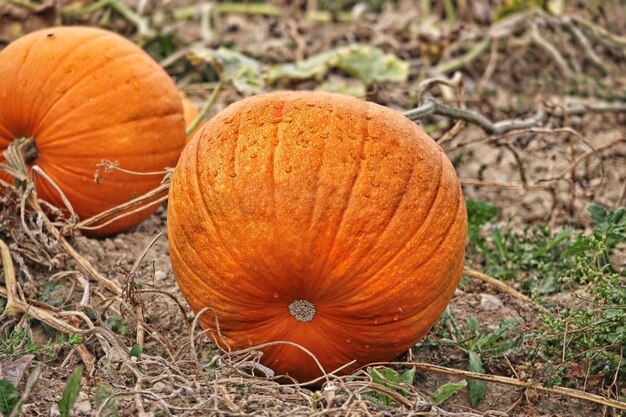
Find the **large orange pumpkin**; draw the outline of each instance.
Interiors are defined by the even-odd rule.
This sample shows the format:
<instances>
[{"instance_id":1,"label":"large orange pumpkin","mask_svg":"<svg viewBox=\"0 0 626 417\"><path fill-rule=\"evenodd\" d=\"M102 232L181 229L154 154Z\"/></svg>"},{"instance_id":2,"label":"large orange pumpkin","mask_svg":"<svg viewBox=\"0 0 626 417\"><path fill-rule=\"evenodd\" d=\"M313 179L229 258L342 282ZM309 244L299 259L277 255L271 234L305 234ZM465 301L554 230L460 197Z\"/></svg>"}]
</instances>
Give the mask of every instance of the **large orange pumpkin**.
<instances>
[{"instance_id":1,"label":"large orange pumpkin","mask_svg":"<svg viewBox=\"0 0 626 417\"><path fill-rule=\"evenodd\" d=\"M176 168L169 194L168 223L171 261L179 287L195 313L206 307L212 308L199 319L217 344L235 350L275 341L290 341L312 351L327 372L354 360L355 364L343 372L371 362L391 359L411 347L426 334L448 304L462 273L466 235L466 212L459 181L445 153L421 128L395 111L376 104L341 95L317 92L279 92L245 99L228 107L210 120L186 147ZM288 374L303 382L322 374L311 357L296 347L283 344L262 348L262 362L279 374ZM221 336L215 331L218 322Z\"/></svg>"},{"instance_id":2,"label":"large orange pumpkin","mask_svg":"<svg viewBox=\"0 0 626 417\"><path fill-rule=\"evenodd\" d=\"M10 44L0 52L0 153L16 138L31 138L39 156L32 162L42 168L64 192L79 217L87 218L139 196L159 185L163 175L142 176L116 171L105 174L105 168L99 168L100 182L94 181L94 176L102 160L114 162L122 169L141 172L152 172L175 166L185 141L182 102L174 83L163 69L135 44L112 32L88 27L55 27L31 33ZM108 235L135 225L156 210L157 206L152 206L95 231L91 235ZM39 196L62 208L62 200L52 186L40 179L36 183ZM10 180L9 175L0 171L0 178ZM5 161L0 154L0 164Z\"/></svg>"}]
</instances>

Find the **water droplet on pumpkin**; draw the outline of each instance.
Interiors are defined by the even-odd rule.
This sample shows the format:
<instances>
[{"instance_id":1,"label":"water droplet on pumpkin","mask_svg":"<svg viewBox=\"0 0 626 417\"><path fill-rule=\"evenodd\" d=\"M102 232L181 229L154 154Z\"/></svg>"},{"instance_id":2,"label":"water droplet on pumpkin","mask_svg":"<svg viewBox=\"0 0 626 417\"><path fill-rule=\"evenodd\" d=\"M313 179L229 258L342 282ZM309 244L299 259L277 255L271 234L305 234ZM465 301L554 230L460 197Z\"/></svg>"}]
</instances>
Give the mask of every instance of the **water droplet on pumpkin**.
<instances>
[{"instance_id":1,"label":"water droplet on pumpkin","mask_svg":"<svg viewBox=\"0 0 626 417\"><path fill-rule=\"evenodd\" d=\"M278 292L274 292L272 295L272 296L274 299L278 299L279 298L279 294Z\"/></svg>"},{"instance_id":2,"label":"water droplet on pumpkin","mask_svg":"<svg viewBox=\"0 0 626 417\"><path fill-rule=\"evenodd\" d=\"M23 87L26 87L28 83L28 80L22 80L22 83L21 83Z\"/></svg>"},{"instance_id":3,"label":"water droplet on pumpkin","mask_svg":"<svg viewBox=\"0 0 626 417\"><path fill-rule=\"evenodd\" d=\"M257 154L256 153L252 153L251 155L250 153L250 158L257 158Z\"/></svg>"},{"instance_id":4,"label":"water droplet on pumpkin","mask_svg":"<svg viewBox=\"0 0 626 417\"><path fill-rule=\"evenodd\" d=\"M373 171L374 169L374 164L370 162L369 163L368 161L367 166L368 171Z\"/></svg>"},{"instance_id":5,"label":"water droplet on pumpkin","mask_svg":"<svg viewBox=\"0 0 626 417\"><path fill-rule=\"evenodd\" d=\"M234 171L230 172L227 174L232 178L233 178L237 177L237 173Z\"/></svg>"},{"instance_id":6,"label":"water droplet on pumpkin","mask_svg":"<svg viewBox=\"0 0 626 417\"><path fill-rule=\"evenodd\" d=\"M373 179L371 182L372 186L377 188L378 187L380 186L380 180L376 179Z\"/></svg>"},{"instance_id":7,"label":"water droplet on pumpkin","mask_svg":"<svg viewBox=\"0 0 626 417\"><path fill-rule=\"evenodd\" d=\"M347 344L350 344L352 340L350 339L352 338L348 338L345 340Z\"/></svg>"},{"instance_id":8,"label":"water droplet on pumpkin","mask_svg":"<svg viewBox=\"0 0 626 417\"><path fill-rule=\"evenodd\" d=\"M218 171L216 170L215 169L212 173L214 177L217 177L218 175Z\"/></svg>"},{"instance_id":9,"label":"water droplet on pumpkin","mask_svg":"<svg viewBox=\"0 0 626 417\"><path fill-rule=\"evenodd\" d=\"M395 316L394 314L393 321L397 321L399 320L399 316L397 313Z\"/></svg>"},{"instance_id":10,"label":"water droplet on pumpkin","mask_svg":"<svg viewBox=\"0 0 626 417\"><path fill-rule=\"evenodd\" d=\"M411 247L411 242L407 242L405 245L405 249L409 250Z\"/></svg>"},{"instance_id":11,"label":"water droplet on pumpkin","mask_svg":"<svg viewBox=\"0 0 626 417\"><path fill-rule=\"evenodd\" d=\"M378 320L374 320L374 325L378 325L379 323L379 321Z\"/></svg>"},{"instance_id":12,"label":"water droplet on pumpkin","mask_svg":"<svg viewBox=\"0 0 626 417\"><path fill-rule=\"evenodd\" d=\"M290 173L292 171L292 167L291 166L287 166L286 168L285 166L285 171L286 173Z\"/></svg>"},{"instance_id":13,"label":"water droplet on pumpkin","mask_svg":"<svg viewBox=\"0 0 626 417\"><path fill-rule=\"evenodd\" d=\"M109 49L104 52L104 57L108 60L109 60L113 57L114 53L113 50L112 50Z\"/></svg>"},{"instance_id":14,"label":"water droplet on pumpkin","mask_svg":"<svg viewBox=\"0 0 626 417\"><path fill-rule=\"evenodd\" d=\"M60 94L62 94L66 92L67 90L68 89L64 86L57 86L55 89L56 92Z\"/></svg>"},{"instance_id":15,"label":"water droplet on pumpkin","mask_svg":"<svg viewBox=\"0 0 626 417\"><path fill-rule=\"evenodd\" d=\"M364 347L365 349L369 349L370 347L370 345L369 344L365 344Z\"/></svg>"},{"instance_id":16,"label":"water droplet on pumpkin","mask_svg":"<svg viewBox=\"0 0 626 417\"><path fill-rule=\"evenodd\" d=\"M321 132L320 135L321 138L325 139L329 137L329 132Z\"/></svg>"},{"instance_id":17,"label":"water droplet on pumpkin","mask_svg":"<svg viewBox=\"0 0 626 417\"><path fill-rule=\"evenodd\" d=\"M69 102L68 105L69 108L72 109L76 108L76 103L74 102Z\"/></svg>"}]
</instances>

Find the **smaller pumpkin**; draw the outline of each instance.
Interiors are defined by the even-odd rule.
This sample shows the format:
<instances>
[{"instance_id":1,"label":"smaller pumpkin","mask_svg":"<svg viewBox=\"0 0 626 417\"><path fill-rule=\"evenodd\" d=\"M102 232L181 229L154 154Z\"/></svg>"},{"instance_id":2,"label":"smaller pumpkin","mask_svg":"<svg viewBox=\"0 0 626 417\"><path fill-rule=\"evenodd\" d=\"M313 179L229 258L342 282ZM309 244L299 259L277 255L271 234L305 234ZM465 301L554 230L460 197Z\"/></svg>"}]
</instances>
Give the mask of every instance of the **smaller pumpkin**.
<instances>
[{"instance_id":1,"label":"smaller pumpkin","mask_svg":"<svg viewBox=\"0 0 626 417\"><path fill-rule=\"evenodd\" d=\"M158 172L175 165L185 142L185 125L181 100L177 89L170 77L147 53L130 41L112 32L90 27L53 27L28 34L10 44L0 52L0 152L16 140L24 145L26 153L32 156L30 164L37 164L61 189L81 219L89 218L157 188L164 175L139 175L114 169L108 173L102 161L110 161L122 169L141 173ZM158 205L148 206L146 202L142 211L135 207L128 210L129 215L100 228L84 233L93 236L110 235L135 226L157 209ZM36 181L37 192L40 197L61 208L66 207L56 189L45 181ZM9 175L0 171L0 179L13 181ZM4 157L0 154L0 163L4 163Z\"/></svg>"},{"instance_id":2,"label":"smaller pumpkin","mask_svg":"<svg viewBox=\"0 0 626 417\"><path fill-rule=\"evenodd\" d=\"M199 114L199 111L195 104L181 91L180 93L182 100L183 108L184 112L185 124L188 128L195 121ZM188 143L197 131L198 131L202 124L200 123L193 131L187 134L186 143Z\"/></svg>"}]
</instances>

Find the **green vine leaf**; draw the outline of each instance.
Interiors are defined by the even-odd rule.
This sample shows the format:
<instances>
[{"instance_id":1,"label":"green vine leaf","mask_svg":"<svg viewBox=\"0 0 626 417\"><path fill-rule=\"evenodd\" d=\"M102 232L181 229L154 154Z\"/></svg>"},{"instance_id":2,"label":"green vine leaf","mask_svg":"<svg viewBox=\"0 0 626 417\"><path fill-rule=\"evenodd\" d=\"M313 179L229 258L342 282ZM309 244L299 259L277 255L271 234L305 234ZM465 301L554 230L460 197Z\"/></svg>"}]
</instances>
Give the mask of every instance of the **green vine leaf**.
<instances>
[{"instance_id":1,"label":"green vine leaf","mask_svg":"<svg viewBox=\"0 0 626 417\"><path fill-rule=\"evenodd\" d=\"M80 390L80 384L82 377L83 369L83 365L78 365L69 377L67 381L61 398L58 403L59 410L61 417L69 417L72 409L76 403Z\"/></svg>"}]
</instances>

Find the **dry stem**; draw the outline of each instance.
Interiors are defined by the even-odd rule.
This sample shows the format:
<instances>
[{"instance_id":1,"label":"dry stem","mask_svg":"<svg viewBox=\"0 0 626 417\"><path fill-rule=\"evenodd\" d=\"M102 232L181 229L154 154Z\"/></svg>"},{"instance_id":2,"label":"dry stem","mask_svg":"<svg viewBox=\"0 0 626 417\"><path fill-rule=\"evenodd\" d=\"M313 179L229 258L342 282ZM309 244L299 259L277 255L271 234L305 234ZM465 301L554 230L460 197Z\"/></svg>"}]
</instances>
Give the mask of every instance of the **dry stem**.
<instances>
[{"instance_id":1,"label":"dry stem","mask_svg":"<svg viewBox=\"0 0 626 417\"><path fill-rule=\"evenodd\" d=\"M526 303L543 313L550 313L547 309L539 304L538 304L523 294L501 281L485 274L470 268L464 268L463 275L473 278L478 279L483 282L496 288L501 291L510 295L517 299Z\"/></svg>"},{"instance_id":2,"label":"dry stem","mask_svg":"<svg viewBox=\"0 0 626 417\"><path fill-rule=\"evenodd\" d=\"M545 387L541 383L532 381L524 381L513 378L454 369L420 362L381 362L368 365L372 366L380 365L384 366L391 365L412 366L422 371L446 375L502 384L522 388L531 388L537 391L552 394L588 401L622 410L626 410L626 403L610 399L597 395L569 388L557 386L553 387Z\"/></svg>"}]
</instances>

